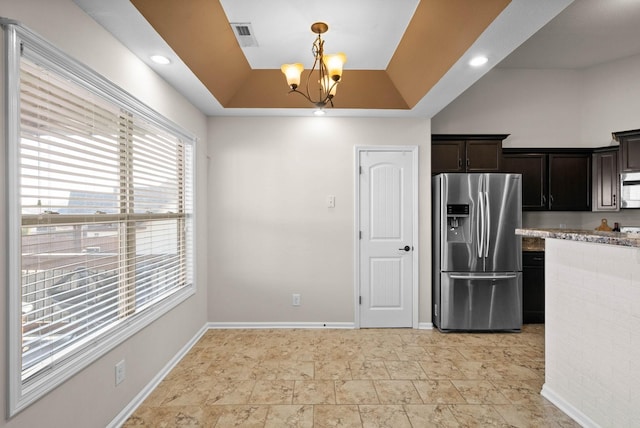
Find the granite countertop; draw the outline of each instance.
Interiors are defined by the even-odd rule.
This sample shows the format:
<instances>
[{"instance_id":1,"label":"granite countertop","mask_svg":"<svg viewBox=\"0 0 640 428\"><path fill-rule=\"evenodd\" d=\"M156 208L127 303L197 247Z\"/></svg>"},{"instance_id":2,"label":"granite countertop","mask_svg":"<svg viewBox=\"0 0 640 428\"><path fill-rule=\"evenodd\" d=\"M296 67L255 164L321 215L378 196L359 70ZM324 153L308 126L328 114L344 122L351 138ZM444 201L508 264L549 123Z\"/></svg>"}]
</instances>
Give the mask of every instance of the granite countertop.
<instances>
[{"instance_id":1,"label":"granite countertop","mask_svg":"<svg viewBox=\"0 0 640 428\"><path fill-rule=\"evenodd\" d=\"M538 229L516 229L515 233L524 237L529 237L547 239L559 239L593 243L615 245L631 247L640 247L640 234L636 233L631 233L611 232L591 230L565 229L551 229L542 228Z\"/></svg>"}]
</instances>

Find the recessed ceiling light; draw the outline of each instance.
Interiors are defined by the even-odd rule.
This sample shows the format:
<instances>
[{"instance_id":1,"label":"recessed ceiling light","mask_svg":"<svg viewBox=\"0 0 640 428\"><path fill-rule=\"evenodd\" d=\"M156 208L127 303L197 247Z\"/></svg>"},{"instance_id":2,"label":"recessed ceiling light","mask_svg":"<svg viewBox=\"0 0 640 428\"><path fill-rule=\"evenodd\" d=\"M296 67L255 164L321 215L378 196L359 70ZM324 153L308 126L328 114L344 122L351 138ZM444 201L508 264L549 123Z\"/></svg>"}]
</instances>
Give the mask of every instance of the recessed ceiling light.
<instances>
[{"instance_id":1,"label":"recessed ceiling light","mask_svg":"<svg viewBox=\"0 0 640 428\"><path fill-rule=\"evenodd\" d=\"M478 57L475 57L468 63L472 66L477 67L485 64L488 62L488 58L485 56L476 56Z\"/></svg>"},{"instance_id":2,"label":"recessed ceiling light","mask_svg":"<svg viewBox=\"0 0 640 428\"><path fill-rule=\"evenodd\" d=\"M158 64L165 65L169 64L171 63L170 59L164 56L160 55L153 55L150 57L152 61Z\"/></svg>"}]
</instances>

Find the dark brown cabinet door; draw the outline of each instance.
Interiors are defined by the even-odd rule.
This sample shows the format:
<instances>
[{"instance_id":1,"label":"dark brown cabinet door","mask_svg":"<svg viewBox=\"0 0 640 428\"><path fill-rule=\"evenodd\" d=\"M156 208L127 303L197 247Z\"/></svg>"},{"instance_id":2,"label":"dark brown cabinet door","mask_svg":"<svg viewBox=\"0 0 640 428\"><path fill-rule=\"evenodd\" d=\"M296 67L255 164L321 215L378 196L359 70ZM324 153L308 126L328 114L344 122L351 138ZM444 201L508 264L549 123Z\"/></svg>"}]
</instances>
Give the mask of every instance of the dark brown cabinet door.
<instances>
[{"instance_id":1,"label":"dark brown cabinet door","mask_svg":"<svg viewBox=\"0 0 640 428\"><path fill-rule=\"evenodd\" d=\"M431 152L432 174L454 172L465 172L465 141L432 141Z\"/></svg>"},{"instance_id":2,"label":"dark brown cabinet door","mask_svg":"<svg viewBox=\"0 0 640 428\"><path fill-rule=\"evenodd\" d=\"M545 319L545 281L544 252L523 252L523 295L522 299L523 305L523 323L544 323Z\"/></svg>"},{"instance_id":3,"label":"dark brown cabinet door","mask_svg":"<svg viewBox=\"0 0 640 428\"><path fill-rule=\"evenodd\" d=\"M593 166L593 211L616 211L619 209L618 202L618 147L614 150L594 153L592 158Z\"/></svg>"},{"instance_id":4,"label":"dark brown cabinet door","mask_svg":"<svg viewBox=\"0 0 640 428\"><path fill-rule=\"evenodd\" d=\"M591 211L591 154L587 153L581 154L548 154L549 170L549 199L548 201L549 209L555 211Z\"/></svg>"},{"instance_id":5,"label":"dark brown cabinet door","mask_svg":"<svg viewBox=\"0 0 640 428\"><path fill-rule=\"evenodd\" d=\"M498 172L501 170L502 150L502 140L473 141L469 140L466 143L466 172Z\"/></svg>"},{"instance_id":6,"label":"dark brown cabinet door","mask_svg":"<svg viewBox=\"0 0 640 428\"><path fill-rule=\"evenodd\" d=\"M432 134L431 156L432 174L444 173L469 172L485 172L489 173L496 172L501 172L502 156L502 142L509 134Z\"/></svg>"},{"instance_id":7,"label":"dark brown cabinet door","mask_svg":"<svg viewBox=\"0 0 640 428\"><path fill-rule=\"evenodd\" d=\"M533 211L547 209L547 195L546 163L547 154L532 153L530 154L505 154L502 159L503 171L509 173L517 173L522 174L522 198L523 210Z\"/></svg>"},{"instance_id":8,"label":"dark brown cabinet door","mask_svg":"<svg viewBox=\"0 0 640 428\"><path fill-rule=\"evenodd\" d=\"M632 135L624 137L620 139L620 147L622 164L621 167L621 172L636 172L640 171L640 134L636 135Z\"/></svg>"}]
</instances>

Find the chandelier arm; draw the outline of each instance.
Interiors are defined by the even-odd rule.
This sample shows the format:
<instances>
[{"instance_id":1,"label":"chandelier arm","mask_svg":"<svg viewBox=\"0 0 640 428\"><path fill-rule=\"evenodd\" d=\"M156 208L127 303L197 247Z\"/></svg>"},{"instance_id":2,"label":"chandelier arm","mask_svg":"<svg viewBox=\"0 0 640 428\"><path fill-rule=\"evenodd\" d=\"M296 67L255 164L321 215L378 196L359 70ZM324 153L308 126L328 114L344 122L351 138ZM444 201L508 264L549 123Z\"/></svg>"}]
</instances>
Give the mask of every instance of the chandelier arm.
<instances>
[{"instance_id":1,"label":"chandelier arm","mask_svg":"<svg viewBox=\"0 0 640 428\"><path fill-rule=\"evenodd\" d=\"M319 33L313 44L312 49L312 53L314 56L314 62L310 71L307 77L306 84L306 97L311 103L315 104L315 101L312 100L309 88L309 84L311 79L318 64L318 54L320 50L320 46L321 40L320 34Z\"/></svg>"},{"instance_id":2,"label":"chandelier arm","mask_svg":"<svg viewBox=\"0 0 640 428\"><path fill-rule=\"evenodd\" d=\"M316 102L312 100L312 99L309 88L309 84L315 71L318 64L318 57L316 56L312 67L307 77L306 84L306 98L311 102L316 105ZM315 48L315 44L314 42L314 46Z\"/></svg>"},{"instance_id":3,"label":"chandelier arm","mask_svg":"<svg viewBox=\"0 0 640 428\"><path fill-rule=\"evenodd\" d=\"M319 84L319 97L322 101L324 105L330 92L326 89L327 81L327 69L322 56L319 61L320 61Z\"/></svg>"},{"instance_id":4,"label":"chandelier arm","mask_svg":"<svg viewBox=\"0 0 640 428\"><path fill-rule=\"evenodd\" d=\"M316 103L307 95L303 92L300 91L296 89L293 89L289 91L288 94L295 93L296 93L302 96L310 102L314 104Z\"/></svg>"},{"instance_id":5,"label":"chandelier arm","mask_svg":"<svg viewBox=\"0 0 640 428\"><path fill-rule=\"evenodd\" d=\"M329 101L331 103L331 107L335 107L333 105L332 98L334 98L330 96L324 99L319 101L315 101L311 99L308 95L303 92L297 90L297 89L293 89L288 92L288 94L295 93L296 93L302 96L308 101L316 106L316 107L320 108L324 107Z\"/></svg>"},{"instance_id":6,"label":"chandelier arm","mask_svg":"<svg viewBox=\"0 0 640 428\"><path fill-rule=\"evenodd\" d=\"M313 44L312 51L314 55L314 64L307 78L306 87L307 98L314 104L319 107L325 105L327 101L327 97L328 93L325 92L322 85L323 80L327 73L323 59L324 53L324 42L322 39L320 32ZM313 101L309 88L309 84L314 75L314 71L317 71L319 77L318 80L318 101Z\"/></svg>"},{"instance_id":7,"label":"chandelier arm","mask_svg":"<svg viewBox=\"0 0 640 428\"><path fill-rule=\"evenodd\" d=\"M331 93L336 86L338 85L339 81L331 80L332 83L331 84L327 91L327 97L332 97Z\"/></svg>"},{"instance_id":8,"label":"chandelier arm","mask_svg":"<svg viewBox=\"0 0 640 428\"><path fill-rule=\"evenodd\" d=\"M320 40L320 50L318 58L320 64L319 69L319 100L320 98L319 104L326 105L330 92L329 88L326 87L328 82L328 74L326 65L324 59L324 41ZM319 40L321 35L318 35Z\"/></svg>"}]
</instances>

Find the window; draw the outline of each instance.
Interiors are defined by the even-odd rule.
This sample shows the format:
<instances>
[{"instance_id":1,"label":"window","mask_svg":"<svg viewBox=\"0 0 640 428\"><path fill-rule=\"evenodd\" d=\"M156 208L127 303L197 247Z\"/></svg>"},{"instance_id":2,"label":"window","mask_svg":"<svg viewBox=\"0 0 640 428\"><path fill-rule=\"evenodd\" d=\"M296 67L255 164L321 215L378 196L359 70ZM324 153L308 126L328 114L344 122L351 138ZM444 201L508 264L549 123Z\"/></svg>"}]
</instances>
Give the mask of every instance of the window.
<instances>
[{"instance_id":1,"label":"window","mask_svg":"<svg viewBox=\"0 0 640 428\"><path fill-rule=\"evenodd\" d=\"M9 87L7 110L8 142L9 224L10 316L11 412L16 412L193 293L193 138L133 98L83 66L70 59L22 27L5 25L5 36L10 41L7 55Z\"/></svg>"}]
</instances>

